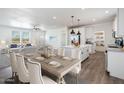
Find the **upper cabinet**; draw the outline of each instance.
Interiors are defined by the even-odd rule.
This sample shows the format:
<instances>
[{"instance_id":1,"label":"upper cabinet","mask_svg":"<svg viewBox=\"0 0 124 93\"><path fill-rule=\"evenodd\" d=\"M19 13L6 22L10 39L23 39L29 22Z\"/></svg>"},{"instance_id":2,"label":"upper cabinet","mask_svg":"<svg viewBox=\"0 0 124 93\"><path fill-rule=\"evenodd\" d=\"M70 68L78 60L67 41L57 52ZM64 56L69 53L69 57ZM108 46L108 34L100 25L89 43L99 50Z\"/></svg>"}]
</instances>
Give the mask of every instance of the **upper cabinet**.
<instances>
[{"instance_id":1,"label":"upper cabinet","mask_svg":"<svg viewBox=\"0 0 124 93\"><path fill-rule=\"evenodd\" d=\"M117 18L118 18L117 22L118 24L117 35L120 37L124 37L124 8L119 8L118 11Z\"/></svg>"},{"instance_id":2,"label":"upper cabinet","mask_svg":"<svg viewBox=\"0 0 124 93\"><path fill-rule=\"evenodd\" d=\"M118 29L118 25L117 27L118 22L117 24L118 20L117 22L117 17L116 15L113 22L112 35L114 38L117 37L118 37L118 31L117 33Z\"/></svg>"},{"instance_id":3,"label":"upper cabinet","mask_svg":"<svg viewBox=\"0 0 124 93\"><path fill-rule=\"evenodd\" d=\"M114 19L113 24L113 31L117 32L117 15Z\"/></svg>"}]
</instances>

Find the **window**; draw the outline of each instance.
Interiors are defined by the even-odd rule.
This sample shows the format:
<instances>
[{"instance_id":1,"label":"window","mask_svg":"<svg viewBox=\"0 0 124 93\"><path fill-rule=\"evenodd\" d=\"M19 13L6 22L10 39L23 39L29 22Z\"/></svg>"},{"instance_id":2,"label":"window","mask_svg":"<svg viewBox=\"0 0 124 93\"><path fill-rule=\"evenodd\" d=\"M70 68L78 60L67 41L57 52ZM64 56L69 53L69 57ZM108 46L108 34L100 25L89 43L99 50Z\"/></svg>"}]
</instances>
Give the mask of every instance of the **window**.
<instances>
[{"instance_id":1,"label":"window","mask_svg":"<svg viewBox=\"0 0 124 93\"><path fill-rule=\"evenodd\" d=\"M17 44L21 44L19 43L24 44L25 44L29 43L30 39L29 41L30 35L29 37L29 32L22 32L16 31L12 31L12 43Z\"/></svg>"},{"instance_id":2,"label":"window","mask_svg":"<svg viewBox=\"0 0 124 93\"><path fill-rule=\"evenodd\" d=\"M21 43L25 44L29 43L29 32L22 32L21 35Z\"/></svg>"},{"instance_id":3,"label":"window","mask_svg":"<svg viewBox=\"0 0 124 93\"><path fill-rule=\"evenodd\" d=\"M16 31L12 31L12 43L16 44L20 43L20 32Z\"/></svg>"}]
</instances>

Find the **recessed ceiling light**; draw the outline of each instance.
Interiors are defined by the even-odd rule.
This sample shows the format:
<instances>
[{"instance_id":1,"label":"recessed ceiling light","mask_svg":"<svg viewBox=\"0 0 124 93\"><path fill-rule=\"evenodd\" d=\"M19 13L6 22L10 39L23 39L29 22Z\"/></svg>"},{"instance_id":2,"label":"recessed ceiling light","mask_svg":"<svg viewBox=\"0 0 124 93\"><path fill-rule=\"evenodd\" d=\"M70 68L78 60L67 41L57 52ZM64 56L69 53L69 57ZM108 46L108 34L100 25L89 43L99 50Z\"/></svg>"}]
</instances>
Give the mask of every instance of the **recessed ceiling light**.
<instances>
[{"instance_id":1,"label":"recessed ceiling light","mask_svg":"<svg viewBox=\"0 0 124 93\"><path fill-rule=\"evenodd\" d=\"M80 8L83 10L85 10L85 8Z\"/></svg>"},{"instance_id":2,"label":"recessed ceiling light","mask_svg":"<svg viewBox=\"0 0 124 93\"><path fill-rule=\"evenodd\" d=\"M110 12L107 10L104 12L107 14Z\"/></svg>"},{"instance_id":3,"label":"recessed ceiling light","mask_svg":"<svg viewBox=\"0 0 124 93\"><path fill-rule=\"evenodd\" d=\"M97 20L94 18L91 20L94 22Z\"/></svg>"},{"instance_id":4,"label":"recessed ceiling light","mask_svg":"<svg viewBox=\"0 0 124 93\"><path fill-rule=\"evenodd\" d=\"M53 19L56 19L56 16L53 16Z\"/></svg>"}]
</instances>

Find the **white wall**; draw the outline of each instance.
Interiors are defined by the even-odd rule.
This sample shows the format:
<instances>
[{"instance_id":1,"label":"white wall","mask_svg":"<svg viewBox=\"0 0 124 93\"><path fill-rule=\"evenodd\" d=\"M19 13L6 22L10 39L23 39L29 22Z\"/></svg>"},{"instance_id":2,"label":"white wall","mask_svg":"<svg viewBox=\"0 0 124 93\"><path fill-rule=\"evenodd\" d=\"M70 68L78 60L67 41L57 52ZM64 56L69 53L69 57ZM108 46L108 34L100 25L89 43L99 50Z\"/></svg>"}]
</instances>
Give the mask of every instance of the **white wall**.
<instances>
[{"instance_id":1,"label":"white wall","mask_svg":"<svg viewBox=\"0 0 124 93\"><path fill-rule=\"evenodd\" d=\"M85 26L86 36L86 38L94 38L94 32L99 31L104 31L105 33L105 45L106 47L108 43L109 44L114 43L114 37L113 39L112 34L113 22L108 22L104 23L98 24L93 25Z\"/></svg>"},{"instance_id":2,"label":"white wall","mask_svg":"<svg viewBox=\"0 0 124 93\"><path fill-rule=\"evenodd\" d=\"M46 42L51 45L55 47L58 47L67 45L67 31L68 31L67 27L62 27L64 28L51 29L47 29L46 34ZM56 40L54 41L49 40L49 36L50 38L51 36L56 37Z\"/></svg>"},{"instance_id":3,"label":"white wall","mask_svg":"<svg viewBox=\"0 0 124 93\"><path fill-rule=\"evenodd\" d=\"M1 26L0 24L0 40L3 40L7 42L11 43L12 37L12 31L17 31L24 32L22 31L27 32L31 32L31 30L24 29L11 27L5 26Z\"/></svg>"},{"instance_id":4,"label":"white wall","mask_svg":"<svg viewBox=\"0 0 124 93\"><path fill-rule=\"evenodd\" d=\"M0 39L9 40L11 40L12 36L11 38L12 34L12 31L16 31L25 32L26 31L27 32L31 32L31 30L24 29L11 27L4 26L0 26Z\"/></svg>"}]
</instances>

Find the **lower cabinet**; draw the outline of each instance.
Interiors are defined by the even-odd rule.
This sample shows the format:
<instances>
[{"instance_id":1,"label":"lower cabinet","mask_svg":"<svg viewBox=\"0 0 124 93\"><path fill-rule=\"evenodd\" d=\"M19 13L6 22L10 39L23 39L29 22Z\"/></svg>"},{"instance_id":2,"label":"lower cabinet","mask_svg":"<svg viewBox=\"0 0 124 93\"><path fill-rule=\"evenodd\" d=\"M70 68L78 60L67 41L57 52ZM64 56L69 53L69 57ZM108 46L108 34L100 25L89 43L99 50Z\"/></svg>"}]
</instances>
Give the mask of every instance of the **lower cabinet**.
<instances>
[{"instance_id":1,"label":"lower cabinet","mask_svg":"<svg viewBox=\"0 0 124 93\"><path fill-rule=\"evenodd\" d=\"M116 78L124 79L124 52L110 51L108 51L107 56L108 61L107 64L107 68L111 76L118 77Z\"/></svg>"}]
</instances>

